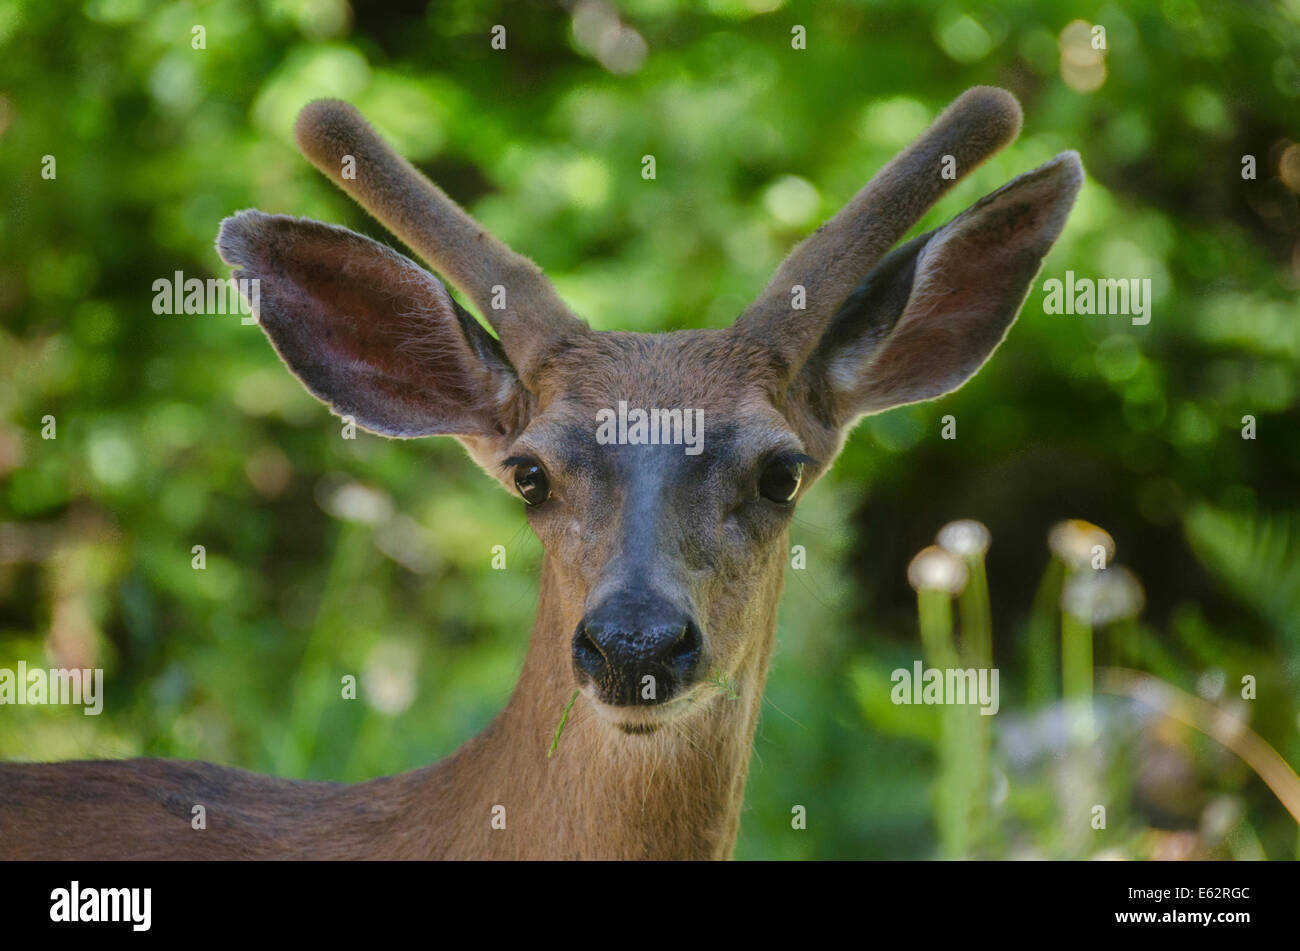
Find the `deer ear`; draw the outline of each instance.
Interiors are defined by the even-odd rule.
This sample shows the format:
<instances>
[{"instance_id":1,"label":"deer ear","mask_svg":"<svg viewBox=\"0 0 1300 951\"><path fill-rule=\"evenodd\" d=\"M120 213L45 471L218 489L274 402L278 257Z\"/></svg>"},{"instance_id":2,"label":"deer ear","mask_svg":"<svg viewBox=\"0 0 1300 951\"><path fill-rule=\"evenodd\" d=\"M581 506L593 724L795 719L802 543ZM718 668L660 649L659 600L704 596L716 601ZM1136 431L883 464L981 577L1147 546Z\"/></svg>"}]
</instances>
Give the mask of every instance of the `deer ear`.
<instances>
[{"instance_id":1,"label":"deer ear","mask_svg":"<svg viewBox=\"0 0 1300 951\"><path fill-rule=\"evenodd\" d=\"M983 198L945 226L902 245L879 262L840 307L799 377L826 422L838 427L849 426L861 416L907 403L938 397L963 385L993 353L1014 321L1046 253L1059 236L1083 178L1077 153L1067 152Z\"/></svg>"},{"instance_id":2,"label":"deer ear","mask_svg":"<svg viewBox=\"0 0 1300 951\"><path fill-rule=\"evenodd\" d=\"M370 239L340 227L249 210L222 221L216 248L226 263L239 268L234 277L256 280L259 323L281 357L312 394L369 430L395 438L445 434L467 437L497 437L516 431L523 409L523 390L497 342L455 302L438 279L402 255Z\"/></svg>"}]
</instances>

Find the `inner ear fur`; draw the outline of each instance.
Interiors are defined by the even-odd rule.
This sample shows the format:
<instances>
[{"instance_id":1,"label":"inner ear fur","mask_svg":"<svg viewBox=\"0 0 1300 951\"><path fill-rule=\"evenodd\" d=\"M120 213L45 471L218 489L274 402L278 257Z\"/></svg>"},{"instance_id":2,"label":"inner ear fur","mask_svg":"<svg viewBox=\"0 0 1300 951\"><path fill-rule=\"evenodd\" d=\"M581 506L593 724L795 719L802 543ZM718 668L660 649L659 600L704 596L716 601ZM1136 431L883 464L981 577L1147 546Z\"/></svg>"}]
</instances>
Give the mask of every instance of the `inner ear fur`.
<instances>
[{"instance_id":1,"label":"inner ear fur","mask_svg":"<svg viewBox=\"0 0 1300 951\"><path fill-rule=\"evenodd\" d=\"M863 415L946 394L964 384L993 353L1012 325L1048 250L1059 236L1083 178L1077 154L1069 151L984 197L943 227L914 238L884 257L841 304L796 382L801 394L827 426L848 427Z\"/></svg>"},{"instance_id":2,"label":"inner ear fur","mask_svg":"<svg viewBox=\"0 0 1300 951\"><path fill-rule=\"evenodd\" d=\"M223 260L236 267L235 278L259 281L259 323L286 364L314 395L365 428L386 436L407 437L443 434L471 437L501 436L517 428L521 387L499 344L451 296L436 277L396 251L343 227L249 210L222 221L217 246Z\"/></svg>"}]
</instances>

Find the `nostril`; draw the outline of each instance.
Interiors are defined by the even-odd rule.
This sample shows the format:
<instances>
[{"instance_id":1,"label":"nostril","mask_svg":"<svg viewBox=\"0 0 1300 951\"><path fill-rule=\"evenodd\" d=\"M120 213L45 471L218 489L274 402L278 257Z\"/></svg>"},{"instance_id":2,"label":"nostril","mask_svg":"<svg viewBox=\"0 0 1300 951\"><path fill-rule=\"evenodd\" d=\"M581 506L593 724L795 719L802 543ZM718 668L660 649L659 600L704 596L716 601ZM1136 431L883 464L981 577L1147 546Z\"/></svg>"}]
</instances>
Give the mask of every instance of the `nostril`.
<instances>
[{"instance_id":1,"label":"nostril","mask_svg":"<svg viewBox=\"0 0 1300 951\"><path fill-rule=\"evenodd\" d=\"M594 676L605 666L606 660L598 645L590 635L586 624L580 626L576 632L572 647L573 656L579 667L586 672Z\"/></svg>"},{"instance_id":2,"label":"nostril","mask_svg":"<svg viewBox=\"0 0 1300 951\"><path fill-rule=\"evenodd\" d=\"M679 674L686 674L691 670L699 659L702 646L702 636L697 626L692 622L688 621L677 640L673 643L666 657L667 661L678 670Z\"/></svg>"}]
</instances>

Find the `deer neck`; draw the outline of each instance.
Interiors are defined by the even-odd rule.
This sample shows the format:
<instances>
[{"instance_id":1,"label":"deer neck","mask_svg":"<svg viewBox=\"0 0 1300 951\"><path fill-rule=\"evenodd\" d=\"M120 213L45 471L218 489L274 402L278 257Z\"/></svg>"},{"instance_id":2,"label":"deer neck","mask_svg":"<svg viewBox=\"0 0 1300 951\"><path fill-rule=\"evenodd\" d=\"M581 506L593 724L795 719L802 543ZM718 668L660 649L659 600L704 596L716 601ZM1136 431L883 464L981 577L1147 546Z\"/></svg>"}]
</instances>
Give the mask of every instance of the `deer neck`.
<instances>
[{"instance_id":1,"label":"deer neck","mask_svg":"<svg viewBox=\"0 0 1300 951\"><path fill-rule=\"evenodd\" d=\"M559 569L545 558L538 614L523 671L507 707L485 731L430 771L424 782L438 828L430 830L432 853L458 857L544 858L728 858L734 848L751 750L774 636L783 563L778 559L764 567L760 596L737 608L738 620L749 625L748 650L733 673L735 692L706 685L689 715L648 735L626 735L601 719L584 696L577 697L551 756L555 732L574 690L569 646L582 609L567 596Z\"/></svg>"}]
</instances>

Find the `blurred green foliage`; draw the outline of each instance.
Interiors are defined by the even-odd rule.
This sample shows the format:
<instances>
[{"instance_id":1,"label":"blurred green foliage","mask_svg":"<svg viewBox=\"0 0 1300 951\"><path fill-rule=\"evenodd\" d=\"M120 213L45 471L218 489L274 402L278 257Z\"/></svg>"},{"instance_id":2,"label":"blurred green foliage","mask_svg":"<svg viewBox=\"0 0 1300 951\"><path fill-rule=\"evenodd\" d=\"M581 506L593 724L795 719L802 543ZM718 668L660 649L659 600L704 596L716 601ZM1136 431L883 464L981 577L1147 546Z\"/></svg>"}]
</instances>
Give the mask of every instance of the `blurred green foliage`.
<instances>
[{"instance_id":1,"label":"blurred green foliage","mask_svg":"<svg viewBox=\"0 0 1300 951\"><path fill-rule=\"evenodd\" d=\"M410 158L508 243L535 258L593 326L646 331L727 324L763 285L787 248L831 214L966 86L989 82L1015 91L1027 113L1021 140L978 170L920 224L932 228L1008 179L1068 147L1080 150L1090 178L1013 331L986 370L956 395L867 419L796 518L791 541L807 548L807 569L790 571L737 853L741 857L915 857L939 854L933 814L938 720L887 704L889 671L920 656L907 561L951 517L977 517L993 531L988 570L1003 694L999 768L1003 838L988 855L1074 855L1053 835L1054 781L1034 764L1052 751L1033 726L1054 709L1026 696L1032 607L1052 522L1075 515L1105 526L1146 588L1142 666L1169 681L1227 703L1245 674L1258 678L1258 697L1236 710L1292 764L1300 763L1300 314L1299 3L858 2L629 0L615 4L453 2L0 0L0 659L107 667L106 713L10 706L0 717L0 757L41 759L141 755L207 759L285 775L353 780L415 767L451 752L503 706L523 658L541 554L516 502L487 482L451 440L338 439L338 422L285 371L259 331L230 316L158 316L151 309L155 279L226 275L212 247L219 219L246 206L335 222L393 241L294 152L290 125L303 102L327 95L351 100ZM1084 851L1161 856L1193 831L1208 854L1293 856L1296 826L1259 780L1208 741L1168 728L1158 751L1138 745L1104 831ZM1152 278L1152 322L1043 314L1043 278L1079 276ZM325 703L347 672L360 672L364 704ZM1233 818L1217 841L1204 832L1210 809ZM1105 25L1106 52L1090 53L1090 24ZM793 803L808 807L807 831L789 828ZM492 545L506 546L508 570L490 570ZM507 27L507 50L490 48L493 25ZM956 416L957 439L939 437L943 415ZM644 154L656 156L657 180L640 177ZM807 50L792 49L792 26L806 27ZM57 440L40 438L44 416L56 418ZM205 546L206 570L192 570L193 545Z\"/></svg>"}]
</instances>

